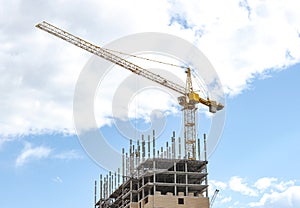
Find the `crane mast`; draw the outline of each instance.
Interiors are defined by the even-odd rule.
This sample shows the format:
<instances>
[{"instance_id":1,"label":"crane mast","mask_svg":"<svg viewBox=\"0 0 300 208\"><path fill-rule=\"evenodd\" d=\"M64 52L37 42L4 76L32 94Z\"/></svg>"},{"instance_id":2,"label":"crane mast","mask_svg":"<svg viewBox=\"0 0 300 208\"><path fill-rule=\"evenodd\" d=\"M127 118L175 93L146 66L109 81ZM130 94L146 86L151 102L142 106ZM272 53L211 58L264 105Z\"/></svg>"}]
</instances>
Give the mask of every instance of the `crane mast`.
<instances>
[{"instance_id":1,"label":"crane mast","mask_svg":"<svg viewBox=\"0 0 300 208\"><path fill-rule=\"evenodd\" d=\"M187 159L188 158L192 160L195 160L196 153L195 149L196 135L196 113L197 109L196 105L196 101L192 99L189 99L188 95L192 94L194 92L193 89L191 75L190 69L188 68L186 72L187 73L186 84L186 89L185 96L186 94L185 100L182 106L183 106L184 120L184 136L186 144L185 148L186 148Z\"/></svg>"},{"instance_id":2,"label":"crane mast","mask_svg":"<svg viewBox=\"0 0 300 208\"><path fill-rule=\"evenodd\" d=\"M196 113L197 109L196 104L201 103L209 107L209 112L215 113L219 110L223 109L223 105L214 101L207 99L207 100L202 98L196 93L193 90L192 84L191 73L190 69L188 67L186 73L187 73L186 86L184 87L159 75L147 70L112 53L107 50L82 39L71 34L55 26L44 21L36 25L36 27L70 43L87 51L102 58L120 66L132 72L145 78L155 82L179 93L183 95L178 98L179 103L182 107L182 109L184 116L184 130L185 148L186 152L185 157L191 160L195 160L196 158L195 148L196 134Z\"/></svg>"}]
</instances>

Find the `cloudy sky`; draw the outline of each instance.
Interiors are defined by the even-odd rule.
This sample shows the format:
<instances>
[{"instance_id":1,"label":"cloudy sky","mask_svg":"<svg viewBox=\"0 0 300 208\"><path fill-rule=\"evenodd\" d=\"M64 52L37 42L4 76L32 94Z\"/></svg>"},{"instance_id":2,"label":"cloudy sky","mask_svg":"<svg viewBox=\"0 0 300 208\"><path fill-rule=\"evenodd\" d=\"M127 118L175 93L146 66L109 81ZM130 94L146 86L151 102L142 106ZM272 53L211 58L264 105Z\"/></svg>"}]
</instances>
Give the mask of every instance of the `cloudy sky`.
<instances>
[{"instance_id":1,"label":"cloudy sky","mask_svg":"<svg viewBox=\"0 0 300 208\"><path fill-rule=\"evenodd\" d=\"M0 73L0 169L0 203L5 207L36 207L42 204L46 207L74 207L93 206L93 181L106 171L90 159L81 146L76 135L73 120L73 96L79 74L89 61L92 55L34 27L38 23L44 20L99 45L105 45L117 39L131 34L143 32L157 32L168 33L183 38L200 49L212 63L222 83L226 96L226 120L222 137L217 149L210 157L209 176L211 194L217 188L221 190L213 207L225 208L233 207L300 207L299 154L300 147L299 110L300 100L299 96L300 26L299 3L295 1L270 0L212 1L173 1L169 0L139 1L130 0L122 1L91 0L83 1L32 1L0 0ZM161 105L157 105L154 94L150 92L147 102L140 102L138 116L146 121L152 106L168 112L170 122L169 126L178 126L178 106L162 94L158 94ZM111 96L98 96L102 105L95 109L99 126L105 135L117 138L121 136L111 123ZM101 91L107 94L112 94L114 89L101 87ZM118 79L106 78L111 85L118 85Z\"/></svg>"}]
</instances>

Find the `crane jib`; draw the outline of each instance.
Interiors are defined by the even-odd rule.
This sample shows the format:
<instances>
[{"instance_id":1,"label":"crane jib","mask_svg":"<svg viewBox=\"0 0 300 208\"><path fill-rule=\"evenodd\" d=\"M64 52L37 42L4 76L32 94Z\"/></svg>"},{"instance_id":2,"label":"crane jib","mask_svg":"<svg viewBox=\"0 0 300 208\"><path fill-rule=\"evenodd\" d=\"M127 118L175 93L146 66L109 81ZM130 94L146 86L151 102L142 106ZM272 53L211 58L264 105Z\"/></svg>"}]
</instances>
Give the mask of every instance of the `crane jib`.
<instances>
[{"instance_id":1,"label":"crane jib","mask_svg":"<svg viewBox=\"0 0 300 208\"><path fill-rule=\"evenodd\" d=\"M44 21L44 22L37 24L36 27L45 31L68 42L89 52L100 57L105 59L122 67L134 73L144 77L161 85L162 85L179 93L185 95L185 87L181 86L176 83L166 79L141 67L130 62L106 50L102 48L73 35Z\"/></svg>"}]
</instances>

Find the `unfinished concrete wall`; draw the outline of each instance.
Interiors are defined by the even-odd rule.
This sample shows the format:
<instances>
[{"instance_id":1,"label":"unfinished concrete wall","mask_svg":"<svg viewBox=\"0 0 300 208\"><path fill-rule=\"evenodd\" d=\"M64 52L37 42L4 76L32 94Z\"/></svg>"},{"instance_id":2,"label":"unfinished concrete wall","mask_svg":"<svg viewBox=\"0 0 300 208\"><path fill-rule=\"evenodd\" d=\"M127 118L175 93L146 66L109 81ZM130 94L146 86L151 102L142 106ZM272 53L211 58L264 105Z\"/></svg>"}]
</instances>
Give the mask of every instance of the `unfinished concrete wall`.
<instances>
[{"instance_id":1,"label":"unfinished concrete wall","mask_svg":"<svg viewBox=\"0 0 300 208\"><path fill-rule=\"evenodd\" d=\"M190 196L186 196L181 192L183 194L179 194L182 196L174 196L171 192L166 195L162 195L158 193L154 195L148 196L144 199L139 202L139 206L138 208L185 208L208 208L209 206L209 199L205 197L197 196L199 197L194 197L194 195Z\"/></svg>"}]
</instances>

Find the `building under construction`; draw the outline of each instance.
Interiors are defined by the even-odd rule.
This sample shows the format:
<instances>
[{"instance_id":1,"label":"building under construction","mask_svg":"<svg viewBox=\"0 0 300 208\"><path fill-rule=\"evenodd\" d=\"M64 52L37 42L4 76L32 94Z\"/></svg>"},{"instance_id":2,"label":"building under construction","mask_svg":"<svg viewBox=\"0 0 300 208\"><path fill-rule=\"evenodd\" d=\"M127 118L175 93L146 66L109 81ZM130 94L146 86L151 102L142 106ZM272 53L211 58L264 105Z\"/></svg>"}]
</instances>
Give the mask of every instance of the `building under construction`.
<instances>
[{"instance_id":1,"label":"building under construction","mask_svg":"<svg viewBox=\"0 0 300 208\"><path fill-rule=\"evenodd\" d=\"M166 142L165 148L156 149L155 144L155 132L153 131L152 139L149 135L147 142L142 135L141 142L137 140L135 145L132 144L132 140L130 140L130 145L129 152L125 152L124 147L122 151L122 168L115 172L110 172L105 176L100 175L100 196L96 196L96 181L95 184L95 207L102 208L148 208L157 207L172 208L177 207L202 208L208 208L209 206L207 175L206 139L204 134L203 159L201 158L200 143L200 139L197 140L197 156L196 160L187 159L184 142L181 145L181 137L175 139L175 132L173 132L173 136L170 143Z\"/></svg>"}]
</instances>

